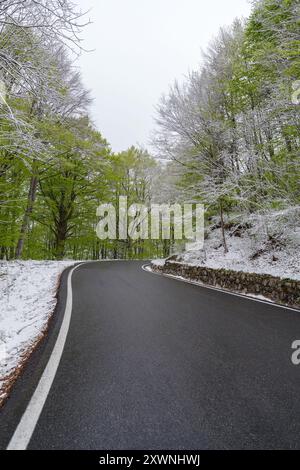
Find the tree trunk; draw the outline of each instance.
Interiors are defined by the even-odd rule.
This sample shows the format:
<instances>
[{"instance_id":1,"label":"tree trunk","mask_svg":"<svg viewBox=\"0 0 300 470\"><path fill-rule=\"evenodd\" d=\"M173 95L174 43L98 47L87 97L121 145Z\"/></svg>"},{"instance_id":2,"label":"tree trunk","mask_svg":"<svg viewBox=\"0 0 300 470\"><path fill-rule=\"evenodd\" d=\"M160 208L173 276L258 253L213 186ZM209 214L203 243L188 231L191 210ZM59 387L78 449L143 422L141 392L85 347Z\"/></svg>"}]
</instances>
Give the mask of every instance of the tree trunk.
<instances>
[{"instance_id":1,"label":"tree trunk","mask_svg":"<svg viewBox=\"0 0 300 470\"><path fill-rule=\"evenodd\" d=\"M222 201L220 201L220 215L221 221L222 239L223 245L225 254L228 253L228 249L226 239L225 228L224 223L224 219L223 208Z\"/></svg>"},{"instance_id":2,"label":"tree trunk","mask_svg":"<svg viewBox=\"0 0 300 470\"><path fill-rule=\"evenodd\" d=\"M36 176L32 176L30 181L30 185L28 193L26 210L25 211L21 227L20 232L15 254L16 259L21 258L23 250L25 238L33 208L36 197L37 187L38 183L38 179Z\"/></svg>"},{"instance_id":3,"label":"tree trunk","mask_svg":"<svg viewBox=\"0 0 300 470\"><path fill-rule=\"evenodd\" d=\"M61 216L56 226L55 249L55 255L56 259L61 260L64 258L65 252L65 243L67 239L68 229L68 224L66 219L64 216L64 214L60 214Z\"/></svg>"}]
</instances>

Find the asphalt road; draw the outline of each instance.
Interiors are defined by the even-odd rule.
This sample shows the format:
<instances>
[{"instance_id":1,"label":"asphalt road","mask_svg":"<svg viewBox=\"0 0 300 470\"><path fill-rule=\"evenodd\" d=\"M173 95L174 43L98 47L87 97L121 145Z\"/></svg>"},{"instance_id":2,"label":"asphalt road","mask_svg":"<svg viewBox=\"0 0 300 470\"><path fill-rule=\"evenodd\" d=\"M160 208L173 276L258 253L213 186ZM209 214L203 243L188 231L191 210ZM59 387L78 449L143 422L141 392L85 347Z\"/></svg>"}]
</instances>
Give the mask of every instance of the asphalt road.
<instances>
[{"instance_id":1,"label":"asphalt road","mask_svg":"<svg viewBox=\"0 0 300 470\"><path fill-rule=\"evenodd\" d=\"M70 328L65 347L55 379L29 445L29 449L272 449L300 449L300 366L294 366L291 361L291 343L300 337L300 313L174 280L142 271L140 262L107 262L84 264L73 273L73 308ZM66 273L61 286L58 308L48 337L33 355L21 378L17 382L11 397L0 412L0 447L6 447L33 391L50 354L62 321L66 291Z\"/></svg>"}]
</instances>

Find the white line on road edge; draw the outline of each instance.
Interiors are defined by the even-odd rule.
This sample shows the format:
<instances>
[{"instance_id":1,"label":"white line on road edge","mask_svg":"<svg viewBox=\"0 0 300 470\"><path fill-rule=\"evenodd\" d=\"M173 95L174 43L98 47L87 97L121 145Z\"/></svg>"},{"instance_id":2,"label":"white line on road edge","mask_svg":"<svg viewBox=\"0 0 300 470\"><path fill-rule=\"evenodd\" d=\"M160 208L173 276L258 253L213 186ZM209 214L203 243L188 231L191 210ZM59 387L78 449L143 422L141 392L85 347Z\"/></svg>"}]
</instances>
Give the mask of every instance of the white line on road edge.
<instances>
[{"instance_id":1,"label":"white line on road edge","mask_svg":"<svg viewBox=\"0 0 300 470\"><path fill-rule=\"evenodd\" d=\"M32 436L46 400L57 371L64 348L69 328L72 311L72 274L81 264L74 267L68 274L67 289L67 295L65 311L63 321L54 347L46 367L41 377L33 395L8 445L7 450L26 450Z\"/></svg>"},{"instance_id":2,"label":"white line on road edge","mask_svg":"<svg viewBox=\"0 0 300 470\"><path fill-rule=\"evenodd\" d=\"M299 309L294 308L278 304L271 300L263 300L256 297L250 295L237 293L232 291L213 286L209 286L203 283L183 278L175 275L157 272L153 271L150 264L146 264L142 266L143 270L149 273L170 278L178 281L187 283L198 286L198 287L202 287L206 289L218 291L227 294L245 299L252 301L258 302L287 310L293 311L299 313Z\"/></svg>"}]
</instances>

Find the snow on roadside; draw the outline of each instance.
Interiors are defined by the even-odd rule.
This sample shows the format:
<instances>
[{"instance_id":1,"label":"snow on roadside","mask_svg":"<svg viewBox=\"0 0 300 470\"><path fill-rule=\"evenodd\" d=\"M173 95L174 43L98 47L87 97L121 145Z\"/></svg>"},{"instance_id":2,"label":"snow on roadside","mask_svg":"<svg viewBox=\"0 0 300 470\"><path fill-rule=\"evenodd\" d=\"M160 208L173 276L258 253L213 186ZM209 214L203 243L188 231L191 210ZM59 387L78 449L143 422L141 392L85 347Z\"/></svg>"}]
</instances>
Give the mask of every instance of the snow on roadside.
<instances>
[{"instance_id":1,"label":"snow on roadside","mask_svg":"<svg viewBox=\"0 0 300 470\"><path fill-rule=\"evenodd\" d=\"M0 403L4 396L8 378L20 365L24 357L41 336L56 305L56 289L60 273L67 267L74 264L74 261L16 261L12 262L0 262Z\"/></svg>"},{"instance_id":2,"label":"snow on roadside","mask_svg":"<svg viewBox=\"0 0 300 470\"><path fill-rule=\"evenodd\" d=\"M218 269L224 269L261 274L269 274L276 277L300 280L300 262L299 241L293 245L293 243L283 248L279 248L269 249L262 253L253 260L253 253L260 248L255 246L249 237L235 239L229 238L228 241L229 252L225 254L223 247L219 241L221 238L219 231L216 230L213 237L207 241L204 246L204 250L196 252L186 252L178 259L184 264L204 266L209 268ZM299 240L300 238L300 230L299 232Z\"/></svg>"},{"instance_id":3,"label":"snow on roadside","mask_svg":"<svg viewBox=\"0 0 300 470\"><path fill-rule=\"evenodd\" d=\"M152 260L152 264L158 266L164 266L166 259L154 259L156 260Z\"/></svg>"},{"instance_id":4,"label":"snow on roadside","mask_svg":"<svg viewBox=\"0 0 300 470\"><path fill-rule=\"evenodd\" d=\"M174 261L194 266L201 266L216 269L223 269L261 274L269 274L276 277L300 280L300 206L288 210L273 212L261 216L255 215L251 218L238 220L231 227L225 230L228 249L228 253L224 253L222 242L222 235L220 226L215 224L208 228L203 250L187 251L178 255ZM154 260L153 264L160 265L164 264L164 260Z\"/></svg>"}]
</instances>

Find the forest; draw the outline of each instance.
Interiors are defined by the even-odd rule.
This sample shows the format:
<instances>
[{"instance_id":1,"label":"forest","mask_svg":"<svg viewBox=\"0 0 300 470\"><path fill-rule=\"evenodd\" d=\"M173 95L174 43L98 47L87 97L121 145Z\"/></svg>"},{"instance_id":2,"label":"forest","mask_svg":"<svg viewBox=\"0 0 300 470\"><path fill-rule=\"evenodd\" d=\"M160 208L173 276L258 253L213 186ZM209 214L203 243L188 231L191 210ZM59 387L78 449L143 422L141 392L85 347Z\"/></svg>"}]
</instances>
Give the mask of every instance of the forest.
<instances>
[{"instance_id":1,"label":"forest","mask_svg":"<svg viewBox=\"0 0 300 470\"><path fill-rule=\"evenodd\" d=\"M158 202L203 203L206 209L206 225L219 224L222 236L220 242L227 253L226 229L233 219L240 224L251 218L285 210L296 223L300 218L300 157L299 153L300 117L300 16L298 0L255 0L250 19L235 21L231 26L223 27L203 54L201 67L190 74L183 83L175 82L161 99L157 107L151 150L134 146L119 153L114 153L101 131L95 128L89 110L92 96L84 87L74 56L82 52L80 34L87 21L68 0L13 1L3 0L0 6L0 259L55 259L156 258L168 256L179 248L174 240L98 240L95 230L97 223L96 208L102 202L117 203L119 196L127 196L129 202L142 203Z\"/></svg>"}]
</instances>

